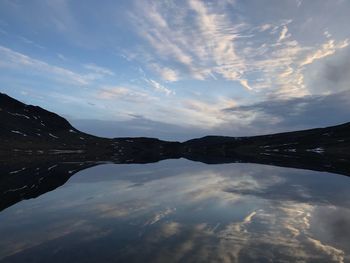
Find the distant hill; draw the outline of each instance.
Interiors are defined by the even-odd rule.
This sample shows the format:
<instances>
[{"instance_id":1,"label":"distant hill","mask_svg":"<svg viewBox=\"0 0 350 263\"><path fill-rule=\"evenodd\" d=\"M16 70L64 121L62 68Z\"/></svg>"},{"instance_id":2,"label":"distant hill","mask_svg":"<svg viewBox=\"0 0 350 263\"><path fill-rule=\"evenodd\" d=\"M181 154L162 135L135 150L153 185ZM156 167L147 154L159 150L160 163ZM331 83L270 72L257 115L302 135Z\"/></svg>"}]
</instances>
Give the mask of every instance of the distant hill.
<instances>
[{"instance_id":1,"label":"distant hill","mask_svg":"<svg viewBox=\"0 0 350 263\"><path fill-rule=\"evenodd\" d=\"M202 138L190 140L184 143L189 148L194 152L201 154L206 153L216 155L224 152L228 156L236 154L249 156L258 154L267 156L282 155L286 155L291 157L304 155L307 156L316 154L321 155L345 156L350 157L350 123L324 128L320 128L307 130L266 135L247 137L235 137L213 136L207 136Z\"/></svg>"}]
</instances>

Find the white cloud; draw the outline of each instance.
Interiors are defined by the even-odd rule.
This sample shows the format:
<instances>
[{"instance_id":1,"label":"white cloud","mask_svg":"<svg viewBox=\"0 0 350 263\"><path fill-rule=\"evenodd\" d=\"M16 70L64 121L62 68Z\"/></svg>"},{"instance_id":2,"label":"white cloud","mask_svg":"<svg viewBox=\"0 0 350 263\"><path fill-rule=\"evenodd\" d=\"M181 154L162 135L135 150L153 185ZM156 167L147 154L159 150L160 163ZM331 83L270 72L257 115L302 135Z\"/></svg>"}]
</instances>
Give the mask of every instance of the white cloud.
<instances>
[{"instance_id":1,"label":"white cloud","mask_svg":"<svg viewBox=\"0 0 350 263\"><path fill-rule=\"evenodd\" d=\"M111 70L100 66L98 66L92 63L88 64L85 64L84 66L85 68L94 72L98 74L104 75L108 75L113 76L114 74Z\"/></svg>"},{"instance_id":2,"label":"white cloud","mask_svg":"<svg viewBox=\"0 0 350 263\"><path fill-rule=\"evenodd\" d=\"M262 32L266 31L272 28L273 26L270 24L264 24L260 26L259 27L259 31Z\"/></svg>"},{"instance_id":3,"label":"white cloud","mask_svg":"<svg viewBox=\"0 0 350 263\"><path fill-rule=\"evenodd\" d=\"M149 83L155 90L166 94L167 95L174 95L175 93L175 92L167 88L156 81L152 79L145 79L147 83Z\"/></svg>"},{"instance_id":4,"label":"white cloud","mask_svg":"<svg viewBox=\"0 0 350 263\"><path fill-rule=\"evenodd\" d=\"M68 81L77 85L85 85L89 84L89 79L83 75L67 69L62 67L51 65L43 61L36 59L30 57L21 53L17 52L3 46L0 46L0 54L1 56L0 67L13 68L23 69L24 68L35 70L35 75L38 72L42 72L49 73L56 77L59 81L66 82Z\"/></svg>"},{"instance_id":5,"label":"white cloud","mask_svg":"<svg viewBox=\"0 0 350 263\"><path fill-rule=\"evenodd\" d=\"M160 67L159 65L155 64L153 64L152 67L160 76L163 80L170 82L173 82L179 80L179 77L178 72L170 68L166 67Z\"/></svg>"},{"instance_id":6,"label":"white cloud","mask_svg":"<svg viewBox=\"0 0 350 263\"><path fill-rule=\"evenodd\" d=\"M290 36L288 34L287 36L288 30L288 28L285 24L282 28L281 33L280 31L280 35L278 41L279 42L280 42Z\"/></svg>"},{"instance_id":7,"label":"white cloud","mask_svg":"<svg viewBox=\"0 0 350 263\"><path fill-rule=\"evenodd\" d=\"M183 115L186 120L193 125L205 128L212 128L219 125L235 120L237 120L236 117L231 114L226 114L222 111L228 107L232 107L236 106L236 102L234 100L227 98L219 98L218 100L210 102L205 102L200 100L192 99L187 99L182 102L181 107L180 114Z\"/></svg>"},{"instance_id":8,"label":"white cloud","mask_svg":"<svg viewBox=\"0 0 350 263\"><path fill-rule=\"evenodd\" d=\"M239 30L244 26L243 24L233 25L225 14L217 13L213 10L210 10L203 2L195 0L190 0L186 10L178 6L168 11L169 6L158 4L145 4L142 8L142 13L132 16L138 22L139 34L146 39L162 60L169 62L168 65L174 63L181 66L182 72L196 79L204 79L216 73L228 79L238 80L243 64L239 62L238 58L235 52L234 40L239 34ZM173 71L164 70L163 79L173 81L179 80L178 72ZM156 59L153 64L159 65L154 68L158 71L165 66ZM188 26L188 19L192 12L196 15L191 22L191 27ZM143 16L146 12L147 16ZM167 77L170 73L171 77Z\"/></svg>"},{"instance_id":9,"label":"white cloud","mask_svg":"<svg viewBox=\"0 0 350 263\"><path fill-rule=\"evenodd\" d=\"M279 97L298 97L310 94L310 91L304 82L305 66L316 60L333 54L338 50L348 45L347 41L343 42L330 39L331 35L327 34L328 38L327 43L307 46L301 44L293 38L288 25L293 22L289 19L281 20L277 23L266 23L259 26L253 26L241 21L234 21L227 6L213 3L209 4L198 0L187 0L185 5L159 3L145 4L141 5L142 11L137 9L132 17L136 22L138 33L150 44L151 52L143 52L149 55L147 62L154 71L158 73L164 81L176 81L186 78L202 80L213 77L231 81L236 81L247 90L255 90L257 95L265 98L270 96ZM321 49L315 52L319 45L322 45Z\"/></svg>"},{"instance_id":10,"label":"white cloud","mask_svg":"<svg viewBox=\"0 0 350 263\"><path fill-rule=\"evenodd\" d=\"M117 86L108 86L106 87L102 87L97 93L97 97L98 99L109 100L116 100L121 99L125 101L131 102L144 103L149 101L153 99L146 93L135 90L130 88Z\"/></svg>"},{"instance_id":11,"label":"white cloud","mask_svg":"<svg viewBox=\"0 0 350 263\"><path fill-rule=\"evenodd\" d=\"M16 69L21 70L26 69L32 71L33 75L38 75L49 76L55 79L56 81L68 83L80 86L84 86L89 85L98 80L102 79L106 76L112 76L115 74L108 69L98 66L94 64L86 64L82 66L88 71L84 73L78 73L69 69L62 67L50 64L44 61L37 59L31 57L3 46L0 46L0 55L1 59L0 63L0 67ZM65 61L67 58L58 53L59 58Z\"/></svg>"},{"instance_id":12,"label":"white cloud","mask_svg":"<svg viewBox=\"0 0 350 263\"><path fill-rule=\"evenodd\" d=\"M338 49L342 49L348 46L349 45L349 41L348 39L339 43L337 43L333 40L332 39L330 40L321 46L322 47L318 49L310 54L302 61L300 65L303 66L310 64L311 64L315 61L334 54Z\"/></svg>"},{"instance_id":13,"label":"white cloud","mask_svg":"<svg viewBox=\"0 0 350 263\"><path fill-rule=\"evenodd\" d=\"M247 80L243 79L241 79L240 82L240 84L248 90L252 90L252 89L249 85Z\"/></svg>"}]
</instances>

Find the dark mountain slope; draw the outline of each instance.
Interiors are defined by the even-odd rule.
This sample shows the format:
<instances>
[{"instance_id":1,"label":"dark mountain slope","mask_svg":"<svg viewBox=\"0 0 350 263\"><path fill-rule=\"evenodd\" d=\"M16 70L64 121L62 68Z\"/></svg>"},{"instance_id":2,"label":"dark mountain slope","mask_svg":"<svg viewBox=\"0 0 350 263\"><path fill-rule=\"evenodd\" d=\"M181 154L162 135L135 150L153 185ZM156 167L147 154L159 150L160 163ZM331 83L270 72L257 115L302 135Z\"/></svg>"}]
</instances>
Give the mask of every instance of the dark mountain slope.
<instances>
[{"instance_id":1,"label":"dark mountain slope","mask_svg":"<svg viewBox=\"0 0 350 263\"><path fill-rule=\"evenodd\" d=\"M78 153L94 157L109 159L113 156L118 156L123 159L133 153L135 159L152 161L152 158L159 159L158 155L168 158L168 154L174 150L169 151L168 148L178 145L179 143L166 142L151 138L124 138L112 139L102 138L83 133L76 129L66 120L60 116L36 106L27 105L12 98L0 92L0 156L7 156L11 151L11 154L29 154L33 155L38 154L71 154Z\"/></svg>"},{"instance_id":2,"label":"dark mountain slope","mask_svg":"<svg viewBox=\"0 0 350 263\"><path fill-rule=\"evenodd\" d=\"M307 156L316 154L321 155L327 155L350 157L350 123L340 125L331 127L313 129L301 131L283 133L249 137L233 137L211 136L191 140L184 143L191 153L195 152L200 153L214 153L227 156L236 155L250 156L263 155L279 155L298 156L303 155Z\"/></svg>"},{"instance_id":3,"label":"dark mountain slope","mask_svg":"<svg viewBox=\"0 0 350 263\"><path fill-rule=\"evenodd\" d=\"M72 149L77 148L81 149L81 146L95 142L97 138L93 136L82 133L71 126L69 122L60 116L36 106L26 105L4 94L0 94L0 126L1 148L2 150L7 149L36 149L41 148L46 149L52 147L66 148L69 145Z\"/></svg>"},{"instance_id":4,"label":"dark mountain slope","mask_svg":"<svg viewBox=\"0 0 350 263\"><path fill-rule=\"evenodd\" d=\"M314 129L309 130L250 137L231 137L209 136L203 138L191 140L184 143L185 150L183 156L188 159L208 163L229 163L233 161L238 162L247 162L265 164L330 172L350 175L350 123L340 125L331 127Z\"/></svg>"}]
</instances>

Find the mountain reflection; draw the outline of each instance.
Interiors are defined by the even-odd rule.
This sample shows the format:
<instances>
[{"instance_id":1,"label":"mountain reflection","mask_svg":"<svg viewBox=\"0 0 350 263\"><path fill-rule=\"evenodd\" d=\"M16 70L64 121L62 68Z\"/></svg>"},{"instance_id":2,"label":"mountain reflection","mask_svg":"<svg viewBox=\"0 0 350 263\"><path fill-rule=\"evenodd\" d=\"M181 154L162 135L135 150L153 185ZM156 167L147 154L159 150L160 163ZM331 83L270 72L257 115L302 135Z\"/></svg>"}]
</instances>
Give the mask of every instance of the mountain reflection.
<instances>
[{"instance_id":1,"label":"mountain reflection","mask_svg":"<svg viewBox=\"0 0 350 263\"><path fill-rule=\"evenodd\" d=\"M5 262L28 262L51 261L58 262L74 260L81 262L237 262L348 262L350 249L350 205L349 178L340 175L253 164L232 164L208 165L182 160L169 160L158 163L125 165L105 164L83 170L72 177L62 186L37 198L21 202L8 208L0 213L2 239L0 241L0 261ZM84 168L90 164L75 164Z\"/></svg>"}]
</instances>

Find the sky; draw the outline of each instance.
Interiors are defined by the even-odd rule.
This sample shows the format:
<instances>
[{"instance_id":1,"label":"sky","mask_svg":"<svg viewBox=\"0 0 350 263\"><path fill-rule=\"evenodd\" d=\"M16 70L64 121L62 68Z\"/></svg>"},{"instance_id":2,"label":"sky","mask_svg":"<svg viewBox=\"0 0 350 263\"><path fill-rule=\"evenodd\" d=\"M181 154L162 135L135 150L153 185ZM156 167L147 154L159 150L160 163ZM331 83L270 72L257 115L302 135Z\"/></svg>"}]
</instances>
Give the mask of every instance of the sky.
<instances>
[{"instance_id":1,"label":"sky","mask_svg":"<svg viewBox=\"0 0 350 263\"><path fill-rule=\"evenodd\" d=\"M211 134L235 136L245 136L295 130L339 124L349 121L350 97L350 1L344 0L307 1L303 0L224 0L216 1L194 0L170 0L158 1L136 0L101 1L93 0L80 1L66 0L0 0L0 91L26 103L37 105L66 117L72 124L83 131L106 137L129 136L148 136L171 140L184 140Z\"/></svg>"}]
</instances>

